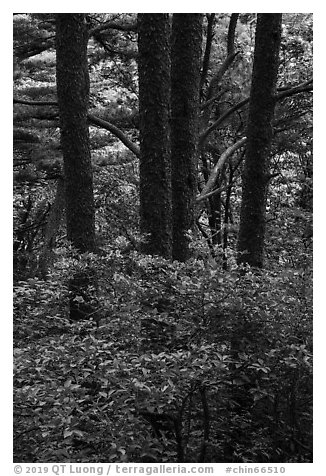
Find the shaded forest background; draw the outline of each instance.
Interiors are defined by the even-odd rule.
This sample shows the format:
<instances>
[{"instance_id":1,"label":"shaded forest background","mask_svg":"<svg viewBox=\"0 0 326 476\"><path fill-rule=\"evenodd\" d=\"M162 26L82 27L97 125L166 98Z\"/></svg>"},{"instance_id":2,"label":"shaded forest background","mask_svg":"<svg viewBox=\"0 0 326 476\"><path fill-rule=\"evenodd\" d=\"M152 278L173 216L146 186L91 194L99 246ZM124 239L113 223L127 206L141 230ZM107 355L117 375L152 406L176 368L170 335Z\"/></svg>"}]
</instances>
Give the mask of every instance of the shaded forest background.
<instances>
[{"instance_id":1,"label":"shaded forest background","mask_svg":"<svg viewBox=\"0 0 326 476\"><path fill-rule=\"evenodd\" d=\"M53 462L312 462L312 14L287 14L275 19L275 31L282 20L282 34L279 46L277 80L269 89L274 99L270 112L270 146L265 154L266 166L257 180L262 186L261 216L248 226L244 208L246 188L258 203L249 158L250 123L261 137L263 125L253 114L253 62L258 50L257 21L272 20L255 14L153 15L114 14L75 15L14 14L14 352L15 368L14 461ZM86 69L79 71L82 118L71 116L76 90L67 87L65 73L83 50L73 50L73 38L67 43L65 21L75 21L85 53ZM68 162L77 154L66 149L74 144L74 126L81 129L81 149L89 130L89 152L84 162ZM173 74L155 78L148 64L150 60ZM178 100L182 95L188 108L178 123ZM164 192L155 193L171 165ZM152 102L159 87L166 100ZM184 128L188 126L188 139L179 147ZM269 87L257 74L258 86ZM181 36L189 26L188 42ZM266 37L265 51L271 47ZM261 225L264 233L255 233Z\"/></svg>"}]
</instances>

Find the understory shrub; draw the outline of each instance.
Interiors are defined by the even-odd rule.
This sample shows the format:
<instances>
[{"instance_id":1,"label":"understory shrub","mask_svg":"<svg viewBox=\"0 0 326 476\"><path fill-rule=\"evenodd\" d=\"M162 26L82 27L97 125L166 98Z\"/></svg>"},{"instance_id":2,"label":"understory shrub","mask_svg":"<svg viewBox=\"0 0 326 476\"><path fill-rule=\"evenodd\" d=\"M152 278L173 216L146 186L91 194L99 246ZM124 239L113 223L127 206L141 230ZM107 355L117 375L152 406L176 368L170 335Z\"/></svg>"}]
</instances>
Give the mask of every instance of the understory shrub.
<instances>
[{"instance_id":1,"label":"understory shrub","mask_svg":"<svg viewBox=\"0 0 326 476\"><path fill-rule=\"evenodd\" d=\"M80 261L63 252L48 281L33 279L16 283L14 295L14 351L15 371L14 460L24 462L289 462L310 462L312 458L312 353L311 297L306 284L303 291L301 273L285 269L281 274L270 271L240 273L235 269L228 272L212 269L197 259L184 264L174 263L136 253L124 254L112 249L102 256L86 255ZM97 285L97 312L89 320L72 322L68 318L69 292L67 282L71 274L86 267L96 269Z\"/></svg>"}]
</instances>

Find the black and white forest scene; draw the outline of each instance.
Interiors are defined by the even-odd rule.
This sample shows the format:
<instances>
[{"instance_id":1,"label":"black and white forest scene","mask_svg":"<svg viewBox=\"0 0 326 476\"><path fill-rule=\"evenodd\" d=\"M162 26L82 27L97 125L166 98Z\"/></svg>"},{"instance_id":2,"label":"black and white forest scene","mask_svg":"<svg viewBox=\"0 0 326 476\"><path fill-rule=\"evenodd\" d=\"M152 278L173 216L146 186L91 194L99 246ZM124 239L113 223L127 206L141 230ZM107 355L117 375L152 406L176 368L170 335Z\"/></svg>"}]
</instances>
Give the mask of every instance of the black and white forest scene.
<instances>
[{"instance_id":1,"label":"black and white forest scene","mask_svg":"<svg viewBox=\"0 0 326 476\"><path fill-rule=\"evenodd\" d=\"M247 468L255 463L278 469L277 463L313 463L313 323L313 217L312 93L313 89L313 13L14 13L13 18L13 355L13 463L90 464L150 464L162 474L166 465L231 463Z\"/></svg>"}]
</instances>

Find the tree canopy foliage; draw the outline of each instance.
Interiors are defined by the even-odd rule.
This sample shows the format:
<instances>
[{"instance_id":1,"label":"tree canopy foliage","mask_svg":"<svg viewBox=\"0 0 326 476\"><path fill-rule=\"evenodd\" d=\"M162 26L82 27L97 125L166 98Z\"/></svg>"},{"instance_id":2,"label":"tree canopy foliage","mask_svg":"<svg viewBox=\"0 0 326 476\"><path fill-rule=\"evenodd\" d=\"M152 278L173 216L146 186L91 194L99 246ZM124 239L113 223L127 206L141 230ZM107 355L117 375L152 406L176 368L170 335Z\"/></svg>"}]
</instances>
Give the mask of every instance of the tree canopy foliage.
<instances>
[{"instance_id":1,"label":"tree canopy foliage","mask_svg":"<svg viewBox=\"0 0 326 476\"><path fill-rule=\"evenodd\" d=\"M25 462L312 462L312 14L300 13L283 14L277 78L272 91L273 102L268 153L268 174L265 178L263 260L257 269L239 261L238 237L241 224L242 185L252 192L245 165L250 149L249 123L259 129L252 110L253 69L257 15L253 13L151 14L92 14L82 15L85 45L84 81L64 84L71 46L58 42L55 14L14 14L14 363L14 460ZM65 146L64 135L74 141L74 127L80 127L82 154L67 176L67 165L79 155ZM71 318L71 302L85 310L83 321ZM80 108L82 114L71 127L69 112ZM163 67L164 75L151 75L149 68ZM68 191L75 211L75 223L67 203ZM81 92L81 103L72 105L77 87ZM73 173L86 171L84 186ZM83 234L82 212L90 218ZM89 193L91 209L81 201ZM144 56L152 38L151 58ZM156 179L166 172L167 183ZM183 37L189 26L189 45ZM72 291L72 276L79 285ZM60 74L60 60L66 63ZM190 209L190 218L182 222Z\"/></svg>"}]
</instances>

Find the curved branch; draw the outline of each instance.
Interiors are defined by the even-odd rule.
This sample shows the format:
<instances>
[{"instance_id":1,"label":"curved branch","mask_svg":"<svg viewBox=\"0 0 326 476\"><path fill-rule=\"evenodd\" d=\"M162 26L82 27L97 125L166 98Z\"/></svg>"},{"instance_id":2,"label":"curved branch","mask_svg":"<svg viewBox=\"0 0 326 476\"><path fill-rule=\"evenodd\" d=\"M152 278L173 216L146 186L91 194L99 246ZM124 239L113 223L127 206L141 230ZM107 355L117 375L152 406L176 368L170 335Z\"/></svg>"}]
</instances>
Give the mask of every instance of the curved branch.
<instances>
[{"instance_id":1,"label":"curved branch","mask_svg":"<svg viewBox=\"0 0 326 476\"><path fill-rule=\"evenodd\" d=\"M137 30L137 23L135 22L117 22L110 20L106 22L105 22L94 27L89 30L89 36L98 35L96 34L102 33L106 30L113 29L121 31L129 32L133 31L136 32Z\"/></svg>"},{"instance_id":2,"label":"curved branch","mask_svg":"<svg viewBox=\"0 0 326 476\"><path fill-rule=\"evenodd\" d=\"M223 90L220 92L215 96L210 99L204 103L200 105L200 110L204 110L212 104L213 102L217 101L225 94L225 90Z\"/></svg>"},{"instance_id":3,"label":"curved branch","mask_svg":"<svg viewBox=\"0 0 326 476\"><path fill-rule=\"evenodd\" d=\"M29 43L25 43L14 48L14 52L16 57L21 61L25 60L31 57L39 54L49 49L54 47L54 40L55 36L53 35L43 40L38 39L34 40Z\"/></svg>"},{"instance_id":4,"label":"curved branch","mask_svg":"<svg viewBox=\"0 0 326 476\"><path fill-rule=\"evenodd\" d=\"M90 123L96 126L102 127L110 132L114 135L132 152L139 158L140 154L139 148L117 127L111 123L97 117L90 113L88 113L88 118ZM35 106L54 106L58 107L58 103L55 101L35 101L27 100L13 99L14 104L19 104Z\"/></svg>"},{"instance_id":5,"label":"curved branch","mask_svg":"<svg viewBox=\"0 0 326 476\"><path fill-rule=\"evenodd\" d=\"M231 114L241 108L249 102L249 96L233 106L229 109L223 114L203 132L199 135L199 145L202 147L205 141L212 131L216 130ZM313 87L313 81L312 79L293 87L282 88L278 88L275 98L277 102L281 100L286 97L288 97L304 92L312 91Z\"/></svg>"},{"instance_id":6,"label":"curved branch","mask_svg":"<svg viewBox=\"0 0 326 476\"><path fill-rule=\"evenodd\" d=\"M278 89L281 91L277 93L275 97L276 101L278 101L286 97L289 97L302 92L312 91L313 89L313 79L311 79L303 83L299 84L298 86L286 88L284 91L283 88Z\"/></svg>"},{"instance_id":7,"label":"curved branch","mask_svg":"<svg viewBox=\"0 0 326 476\"><path fill-rule=\"evenodd\" d=\"M199 139L199 145L202 146L205 141L210 133L214 130L218 128L232 113L241 108L246 104L249 102L249 97L248 97L233 106L229 109L223 114L207 129L202 133L200 134Z\"/></svg>"},{"instance_id":8,"label":"curved branch","mask_svg":"<svg viewBox=\"0 0 326 476\"><path fill-rule=\"evenodd\" d=\"M98 35L93 35L94 39L98 42L109 55L115 55L128 59L136 59L138 56L138 51L135 49L129 49L131 50L125 49L113 48L111 47L106 43L105 39L101 38L100 33L96 34Z\"/></svg>"},{"instance_id":9,"label":"curved branch","mask_svg":"<svg viewBox=\"0 0 326 476\"><path fill-rule=\"evenodd\" d=\"M214 100L211 104L210 100L215 96L216 96L218 87L224 75L231 65L239 52L235 52L234 43L235 36L235 32L237 21L239 14L232 14L230 20L228 31L227 44L227 55L225 59L211 80L207 90L206 100L206 104L209 104L209 107L205 107L202 118L202 129L206 129L208 125L211 115Z\"/></svg>"},{"instance_id":10,"label":"curved branch","mask_svg":"<svg viewBox=\"0 0 326 476\"><path fill-rule=\"evenodd\" d=\"M114 135L132 152L139 158L140 156L140 151L139 149L119 128L112 124L104 120L97 117L92 114L88 113L88 118L91 124L101 127L109 131Z\"/></svg>"},{"instance_id":11,"label":"curved branch","mask_svg":"<svg viewBox=\"0 0 326 476\"><path fill-rule=\"evenodd\" d=\"M220 157L218 161L212 170L212 171L206 184L198 197L196 198L196 202L199 202L207 198L208 195L215 183L218 175L221 169L225 163L228 158L238 149L244 145L247 139L246 137L243 137L234 144L225 150Z\"/></svg>"},{"instance_id":12,"label":"curved branch","mask_svg":"<svg viewBox=\"0 0 326 476\"><path fill-rule=\"evenodd\" d=\"M219 84L225 73L228 69L234 60L238 53L239 52L235 52L234 42L235 40L235 34L236 26L239 15L239 13L232 13L230 19L227 38L227 55L224 61L217 72L212 79L208 90L207 99L208 100L213 96L216 90L217 85Z\"/></svg>"},{"instance_id":13,"label":"curved branch","mask_svg":"<svg viewBox=\"0 0 326 476\"><path fill-rule=\"evenodd\" d=\"M208 92L207 99L210 99L213 95L218 85L226 72L231 65L235 58L238 54L240 52L233 52L231 55L227 56L217 72L212 79L210 84L209 87Z\"/></svg>"}]
</instances>

